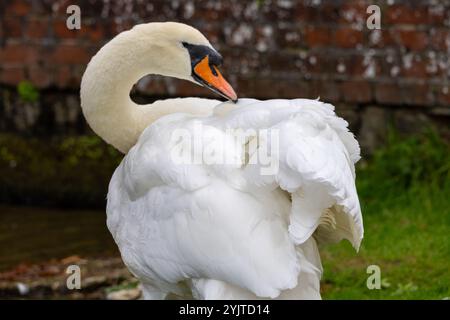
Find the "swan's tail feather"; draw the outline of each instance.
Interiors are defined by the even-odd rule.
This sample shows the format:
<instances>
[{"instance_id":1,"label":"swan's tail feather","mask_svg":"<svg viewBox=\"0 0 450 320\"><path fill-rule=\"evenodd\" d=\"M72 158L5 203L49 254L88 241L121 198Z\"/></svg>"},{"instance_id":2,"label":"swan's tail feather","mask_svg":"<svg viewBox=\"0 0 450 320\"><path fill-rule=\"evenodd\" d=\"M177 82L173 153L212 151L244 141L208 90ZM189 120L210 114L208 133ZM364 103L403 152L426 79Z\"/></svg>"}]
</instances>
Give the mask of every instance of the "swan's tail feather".
<instances>
[{"instance_id":1,"label":"swan's tail feather","mask_svg":"<svg viewBox=\"0 0 450 320\"><path fill-rule=\"evenodd\" d=\"M316 300L321 299L320 290L320 280L322 273L322 267L319 253L316 242L312 236L301 245L297 246L297 252L301 268L298 277L298 284L294 288L282 291L280 295L274 299L285 300ZM192 294L194 298L205 300L248 300L267 299L267 297L259 297L250 291L242 288L222 281L210 279L197 279L192 281Z\"/></svg>"}]
</instances>

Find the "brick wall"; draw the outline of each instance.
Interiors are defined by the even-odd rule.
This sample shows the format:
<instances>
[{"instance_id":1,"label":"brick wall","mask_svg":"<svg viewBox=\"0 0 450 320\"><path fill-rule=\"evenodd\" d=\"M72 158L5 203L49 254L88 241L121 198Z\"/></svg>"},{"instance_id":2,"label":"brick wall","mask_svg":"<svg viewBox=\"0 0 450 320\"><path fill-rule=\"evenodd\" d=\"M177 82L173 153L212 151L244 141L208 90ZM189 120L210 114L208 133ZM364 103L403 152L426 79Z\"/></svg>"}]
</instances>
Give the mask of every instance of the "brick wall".
<instances>
[{"instance_id":1,"label":"brick wall","mask_svg":"<svg viewBox=\"0 0 450 320\"><path fill-rule=\"evenodd\" d=\"M241 97L270 98L317 97L336 104L339 112L348 118L365 143L370 144L386 131L386 121L390 118L399 129L408 132L432 121L444 128L448 125L450 110L450 1L444 0L360 0L290 0L232 1L152 0L108 1L104 0L66 1L35 1L13 0L0 2L0 87L3 91L0 130L29 129L44 124L54 132L69 127L84 132L83 123L77 100L78 86L85 67L91 56L108 40L121 31L141 22L174 20L188 23L200 29L225 58L224 73ZM153 77L139 82L137 92L151 97L191 96L213 96L207 90L183 81ZM5 91L11 91L22 80L29 80L42 91L40 104L31 116L31 125L27 125L23 112L13 111L14 97L5 102ZM71 4L79 4L82 15L82 30L71 31L66 28L66 7ZM367 8L372 3L381 7L381 30L369 30L366 26ZM17 125L15 117L22 119L22 126Z\"/></svg>"}]
</instances>

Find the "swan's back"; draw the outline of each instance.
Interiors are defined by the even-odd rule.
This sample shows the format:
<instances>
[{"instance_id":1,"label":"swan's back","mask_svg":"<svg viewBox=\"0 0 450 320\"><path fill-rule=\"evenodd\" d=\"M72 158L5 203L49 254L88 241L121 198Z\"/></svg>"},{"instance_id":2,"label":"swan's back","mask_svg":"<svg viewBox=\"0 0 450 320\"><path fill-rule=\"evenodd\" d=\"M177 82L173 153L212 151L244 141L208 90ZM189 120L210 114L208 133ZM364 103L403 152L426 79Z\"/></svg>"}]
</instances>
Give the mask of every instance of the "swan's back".
<instances>
[{"instance_id":1,"label":"swan's back","mask_svg":"<svg viewBox=\"0 0 450 320\"><path fill-rule=\"evenodd\" d=\"M175 114L161 118L147 128L116 170L110 184L108 196L108 226L120 249L124 261L133 273L145 284L164 293L186 294L186 285L198 298L254 298L258 297L305 298L318 298L321 267L316 242L334 242L346 238L358 249L363 234L362 219L354 181L354 164L359 158L359 146L347 127L347 123L335 115L333 106L318 101L305 99L260 101L251 99L241 99L236 108L226 103L218 106L213 116L200 118L185 114ZM269 140L269 154L278 161L278 170L268 174L262 174L265 165L251 160L258 155L259 144L256 150L248 150L249 140L235 139L229 132L248 129L278 133L278 146ZM209 152L224 153L224 157L208 162L192 163L184 161L183 155L192 154L192 144L182 138L184 134L193 137L202 147L193 150L200 158Z\"/></svg>"}]
</instances>

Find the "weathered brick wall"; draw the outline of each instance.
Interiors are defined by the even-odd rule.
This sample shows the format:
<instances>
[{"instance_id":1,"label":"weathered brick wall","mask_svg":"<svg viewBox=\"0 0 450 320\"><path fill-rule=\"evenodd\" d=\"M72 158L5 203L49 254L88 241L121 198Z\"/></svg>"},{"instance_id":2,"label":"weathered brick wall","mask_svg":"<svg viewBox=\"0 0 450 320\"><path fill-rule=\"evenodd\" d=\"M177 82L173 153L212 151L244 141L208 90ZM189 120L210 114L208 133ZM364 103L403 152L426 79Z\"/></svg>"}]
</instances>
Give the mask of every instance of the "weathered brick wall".
<instances>
[{"instance_id":1,"label":"weathered brick wall","mask_svg":"<svg viewBox=\"0 0 450 320\"><path fill-rule=\"evenodd\" d=\"M67 127L80 131L84 130L76 93L85 67L90 58L105 42L121 31L141 22L174 20L189 23L202 31L225 58L223 71L241 97L272 98L317 97L336 104L340 113L346 116L368 146L384 134L389 118L401 131L412 131L431 121L439 121L442 127L448 126L450 110L450 1L444 0L336 0L279 0L245 1L140 0L118 1L97 0L71 1L35 1L14 0L0 2L0 88L13 88L22 80L29 80L42 91L40 103L30 112L13 110L14 99L2 93L0 130L27 130L44 124L53 131L65 131ZM139 92L155 97L190 96L213 96L205 89L180 80L153 77L141 81L137 87ZM66 29L66 7L71 4L80 5L82 15L82 28L76 32ZM366 26L367 8L371 3L381 6L381 30L369 30Z\"/></svg>"}]
</instances>

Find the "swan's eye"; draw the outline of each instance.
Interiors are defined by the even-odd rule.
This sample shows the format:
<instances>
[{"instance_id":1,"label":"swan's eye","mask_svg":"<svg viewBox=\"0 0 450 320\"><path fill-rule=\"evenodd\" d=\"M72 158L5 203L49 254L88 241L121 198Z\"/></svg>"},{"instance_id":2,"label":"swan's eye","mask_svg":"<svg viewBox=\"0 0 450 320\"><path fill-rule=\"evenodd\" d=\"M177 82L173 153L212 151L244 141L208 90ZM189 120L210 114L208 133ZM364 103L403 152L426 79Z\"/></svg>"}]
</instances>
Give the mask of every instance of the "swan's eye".
<instances>
[{"instance_id":1,"label":"swan's eye","mask_svg":"<svg viewBox=\"0 0 450 320\"><path fill-rule=\"evenodd\" d=\"M221 55L216 51L210 47L205 45L198 45L190 44L186 42L182 42L183 46L188 50L191 60L191 64L194 66L202 60L207 56L209 57L210 64L213 65L218 66L222 65L223 59Z\"/></svg>"},{"instance_id":2,"label":"swan's eye","mask_svg":"<svg viewBox=\"0 0 450 320\"><path fill-rule=\"evenodd\" d=\"M237 100L237 95L231 86L222 76L218 68L218 67L222 65L223 59L220 54L209 46L201 45L195 45L183 42L183 46L188 50L190 56L192 77L200 84L209 88L215 92L230 100L235 101Z\"/></svg>"}]
</instances>

